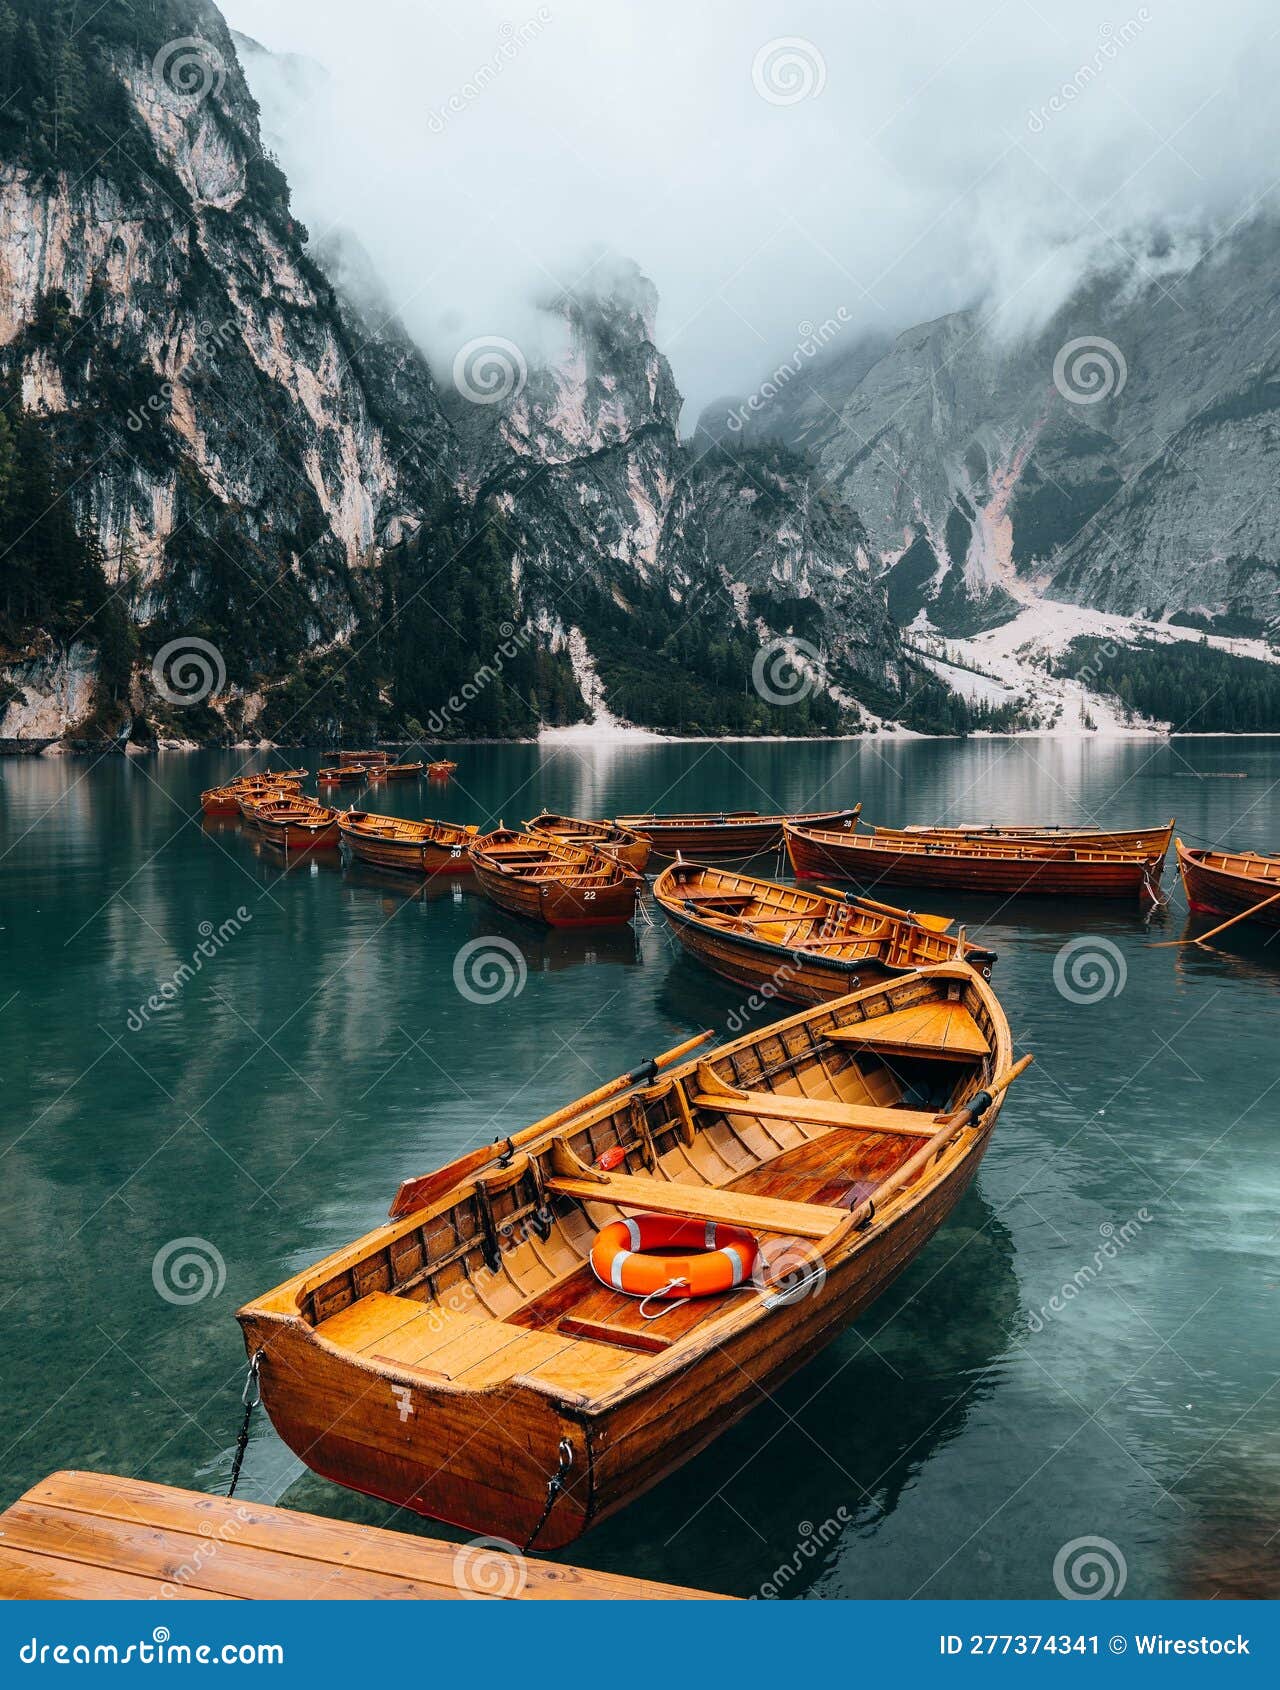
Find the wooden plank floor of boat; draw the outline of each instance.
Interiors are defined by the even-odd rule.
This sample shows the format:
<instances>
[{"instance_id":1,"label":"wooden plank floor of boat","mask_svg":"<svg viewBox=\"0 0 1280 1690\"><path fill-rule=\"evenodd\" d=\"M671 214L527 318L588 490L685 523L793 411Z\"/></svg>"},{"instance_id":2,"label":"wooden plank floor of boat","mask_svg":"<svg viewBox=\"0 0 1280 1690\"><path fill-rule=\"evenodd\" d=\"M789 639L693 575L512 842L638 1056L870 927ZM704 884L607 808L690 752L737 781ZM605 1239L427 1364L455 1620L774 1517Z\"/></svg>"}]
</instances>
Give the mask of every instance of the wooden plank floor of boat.
<instances>
[{"instance_id":1,"label":"wooden plank floor of boat","mask_svg":"<svg viewBox=\"0 0 1280 1690\"><path fill-rule=\"evenodd\" d=\"M468 1588L468 1566L475 1557L494 1552L368 1526L355 1525L239 1499L229 1499L106 1474L62 1470L36 1485L0 1515L0 1599L455 1599L487 1587L480 1567L475 1587ZM522 1562L509 1599L628 1600L717 1599L709 1593L529 1558Z\"/></svg>"},{"instance_id":2,"label":"wooden plank floor of boat","mask_svg":"<svg viewBox=\"0 0 1280 1690\"><path fill-rule=\"evenodd\" d=\"M656 1322L642 1316L637 1300L602 1284L587 1263L562 1282L509 1315L506 1323L538 1332L596 1340L529 1367L533 1376L568 1390L579 1388L588 1396L619 1386L627 1377L644 1372L647 1352L667 1347L724 1311L726 1296L692 1300L671 1305ZM916 1144L895 1134L850 1134L826 1129L780 1150L766 1165L737 1175L723 1187L724 1192L802 1204L846 1206L858 1202L914 1152ZM610 1212L601 1208L600 1220Z\"/></svg>"}]
</instances>

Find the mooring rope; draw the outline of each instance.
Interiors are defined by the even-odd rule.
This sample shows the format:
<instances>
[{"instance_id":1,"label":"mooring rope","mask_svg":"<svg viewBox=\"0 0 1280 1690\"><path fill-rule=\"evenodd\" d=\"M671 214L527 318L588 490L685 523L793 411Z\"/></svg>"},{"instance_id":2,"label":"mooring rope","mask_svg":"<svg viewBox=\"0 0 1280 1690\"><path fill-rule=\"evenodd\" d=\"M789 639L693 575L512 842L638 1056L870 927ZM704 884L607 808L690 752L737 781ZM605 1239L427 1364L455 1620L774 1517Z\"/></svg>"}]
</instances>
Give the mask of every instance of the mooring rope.
<instances>
[{"instance_id":1,"label":"mooring rope","mask_svg":"<svg viewBox=\"0 0 1280 1690\"><path fill-rule=\"evenodd\" d=\"M228 1498L234 1497L249 1440L250 1423L254 1408L261 1402L259 1374L264 1352L259 1348L251 1356L242 1396L244 1414L237 1441L229 1487L227 1494Z\"/></svg>"},{"instance_id":2,"label":"mooring rope","mask_svg":"<svg viewBox=\"0 0 1280 1690\"><path fill-rule=\"evenodd\" d=\"M558 1450L559 1464L548 1481L546 1502L539 1520L524 1545L522 1553L528 1554L547 1523L555 1503L563 1488L574 1462L574 1447L567 1437L561 1437Z\"/></svg>"}]
</instances>

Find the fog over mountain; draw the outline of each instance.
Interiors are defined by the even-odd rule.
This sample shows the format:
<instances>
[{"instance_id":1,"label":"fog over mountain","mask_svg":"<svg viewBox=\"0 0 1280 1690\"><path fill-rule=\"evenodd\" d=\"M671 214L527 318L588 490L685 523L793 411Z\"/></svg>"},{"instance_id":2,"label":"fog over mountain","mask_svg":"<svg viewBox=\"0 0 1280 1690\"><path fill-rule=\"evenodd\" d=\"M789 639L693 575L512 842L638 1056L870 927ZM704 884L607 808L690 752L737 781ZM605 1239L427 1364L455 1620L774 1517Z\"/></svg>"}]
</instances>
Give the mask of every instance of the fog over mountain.
<instances>
[{"instance_id":1,"label":"fog over mountain","mask_svg":"<svg viewBox=\"0 0 1280 1690\"><path fill-rule=\"evenodd\" d=\"M1235 222L1269 206L1278 124L1274 90L1278 48L1274 11L1260 0L1224 0L1207 20L1192 0L1106 5L1093 0L817 3L599 5L598 0L471 0L467 7L423 7L414 0L367 0L357 20L345 0L226 0L227 21L264 44L273 57L246 66L300 211L317 239L345 227L359 237L398 312L440 368L472 336L505 334L537 356L549 321L532 305L589 274L610 253L634 259L656 284L662 304L657 333L687 400L685 427L714 395L746 392L805 337L804 326L837 322L841 338L890 333L977 302L987 306L995 332L1012 339L1040 326L1093 270L1118 270L1137 287L1188 266Z\"/></svg>"}]
</instances>

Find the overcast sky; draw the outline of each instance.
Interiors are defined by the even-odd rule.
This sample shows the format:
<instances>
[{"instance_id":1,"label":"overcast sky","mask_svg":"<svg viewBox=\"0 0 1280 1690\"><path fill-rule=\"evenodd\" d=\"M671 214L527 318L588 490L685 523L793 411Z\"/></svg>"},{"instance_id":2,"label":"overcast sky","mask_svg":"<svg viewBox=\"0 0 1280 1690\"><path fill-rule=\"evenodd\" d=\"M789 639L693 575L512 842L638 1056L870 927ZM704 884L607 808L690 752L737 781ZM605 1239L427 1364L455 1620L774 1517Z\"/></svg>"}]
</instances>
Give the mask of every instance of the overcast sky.
<instances>
[{"instance_id":1,"label":"overcast sky","mask_svg":"<svg viewBox=\"0 0 1280 1690\"><path fill-rule=\"evenodd\" d=\"M274 51L307 55L328 73L262 89L298 211L316 235L343 224L359 236L412 330L439 362L475 334L535 337L529 302L579 277L602 247L634 257L660 289L659 340L690 403L685 425L712 396L747 391L802 338L799 326L832 320L891 333L981 298L999 304L1002 332L1017 333L1053 308L1091 266L1182 262L1202 226L1222 227L1265 199L1280 171L1275 94L1280 17L1270 0L1115 0L861 0L779 4L737 0L220 0L227 20ZM1150 242L1164 230L1175 234L1174 258L1152 259Z\"/></svg>"}]
</instances>

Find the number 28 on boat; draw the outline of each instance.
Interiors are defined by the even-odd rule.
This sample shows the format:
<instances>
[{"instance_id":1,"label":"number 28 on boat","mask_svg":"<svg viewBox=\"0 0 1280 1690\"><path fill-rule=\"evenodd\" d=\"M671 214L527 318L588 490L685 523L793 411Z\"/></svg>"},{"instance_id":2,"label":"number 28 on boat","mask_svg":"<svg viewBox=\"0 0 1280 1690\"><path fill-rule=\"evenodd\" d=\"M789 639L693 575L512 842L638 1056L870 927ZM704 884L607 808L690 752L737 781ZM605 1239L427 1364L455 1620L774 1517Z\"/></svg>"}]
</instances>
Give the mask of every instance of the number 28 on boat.
<instances>
[{"instance_id":1,"label":"number 28 on boat","mask_svg":"<svg viewBox=\"0 0 1280 1690\"><path fill-rule=\"evenodd\" d=\"M557 1549L631 1501L735 1423L866 1309L929 1241L972 1180L997 1122L1005 1089L1031 1058L1014 1063L1008 1021L988 982L957 960L808 1009L699 1058L704 1033L509 1138L401 1185L387 1224L239 1310L249 1354L259 1354L262 1399L284 1442L321 1475L421 1513L541 1549ZM655 1243L676 1245L688 1260L653 1254Z\"/></svg>"}]
</instances>

